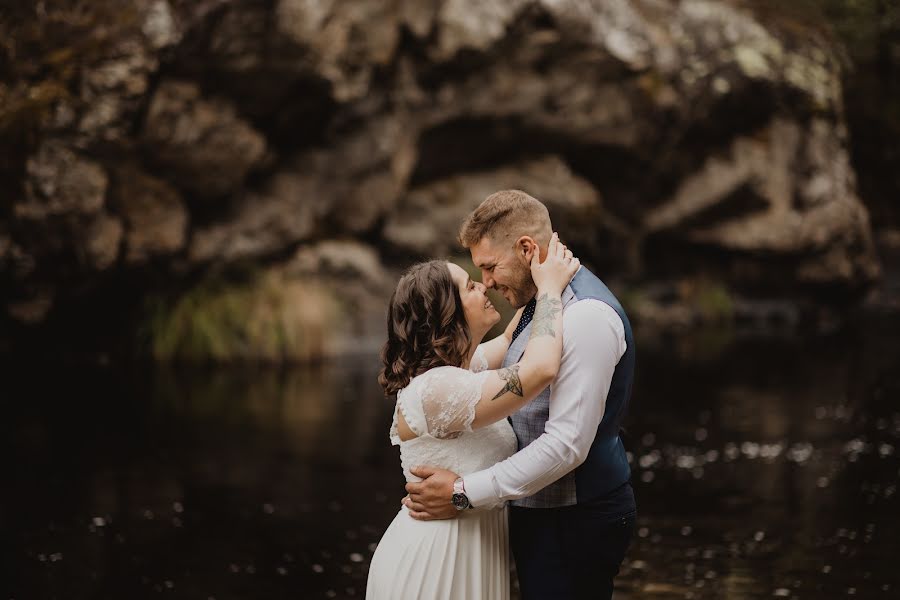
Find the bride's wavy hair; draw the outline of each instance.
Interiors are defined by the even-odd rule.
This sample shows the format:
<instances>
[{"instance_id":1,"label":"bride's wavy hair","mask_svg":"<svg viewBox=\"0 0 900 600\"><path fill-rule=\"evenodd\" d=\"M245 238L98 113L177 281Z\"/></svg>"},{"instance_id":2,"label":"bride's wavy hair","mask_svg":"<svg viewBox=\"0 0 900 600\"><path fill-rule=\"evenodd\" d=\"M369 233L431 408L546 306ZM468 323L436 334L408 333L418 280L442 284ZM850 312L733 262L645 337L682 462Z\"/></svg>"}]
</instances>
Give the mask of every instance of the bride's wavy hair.
<instances>
[{"instance_id":1,"label":"bride's wavy hair","mask_svg":"<svg viewBox=\"0 0 900 600\"><path fill-rule=\"evenodd\" d=\"M408 385L412 378L432 368L440 366L462 366L469 349L471 338L459 292L445 261L433 260L412 266L401 277L389 303L387 319L388 338L381 352L383 367L377 380L389 397Z\"/></svg>"}]
</instances>

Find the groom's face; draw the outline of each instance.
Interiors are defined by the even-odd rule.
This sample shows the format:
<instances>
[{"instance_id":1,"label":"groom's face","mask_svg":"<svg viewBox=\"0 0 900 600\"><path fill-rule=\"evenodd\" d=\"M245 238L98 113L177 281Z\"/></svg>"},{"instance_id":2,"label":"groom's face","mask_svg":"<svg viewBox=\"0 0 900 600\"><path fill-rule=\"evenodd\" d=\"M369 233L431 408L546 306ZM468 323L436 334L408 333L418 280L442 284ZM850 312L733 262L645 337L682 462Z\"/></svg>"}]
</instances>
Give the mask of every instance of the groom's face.
<instances>
[{"instance_id":1,"label":"groom's face","mask_svg":"<svg viewBox=\"0 0 900 600\"><path fill-rule=\"evenodd\" d=\"M535 296L536 288L531 277L530 264L530 258L516 252L515 248L493 242L485 236L477 244L469 248L473 262L481 270L482 282L488 289L497 289L514 308L518 308L528 303Z\"/></svg>"}]
</instances>

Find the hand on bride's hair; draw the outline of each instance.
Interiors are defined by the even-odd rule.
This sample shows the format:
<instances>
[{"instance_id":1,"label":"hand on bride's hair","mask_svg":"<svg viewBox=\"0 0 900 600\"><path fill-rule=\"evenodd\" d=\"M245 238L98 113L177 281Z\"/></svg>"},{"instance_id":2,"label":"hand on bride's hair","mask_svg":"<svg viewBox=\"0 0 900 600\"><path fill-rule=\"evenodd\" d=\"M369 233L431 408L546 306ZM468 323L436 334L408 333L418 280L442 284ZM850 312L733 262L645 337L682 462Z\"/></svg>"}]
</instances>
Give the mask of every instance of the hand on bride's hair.
<instances>
[{"instance_id":1,"label":"hand on bride's hair","mask_svg":"<svg viewBox=\"0 0 900 600\"><path fill-rule=\"evenodd\" d=\"M549 243L546 259L540 263L539 252L535 251L532 258L531 267L532 278L539 292L561 294L580 267L580 262L566 246L559 241L558 234L554 232Z\"/></svg>"}]
</instances>

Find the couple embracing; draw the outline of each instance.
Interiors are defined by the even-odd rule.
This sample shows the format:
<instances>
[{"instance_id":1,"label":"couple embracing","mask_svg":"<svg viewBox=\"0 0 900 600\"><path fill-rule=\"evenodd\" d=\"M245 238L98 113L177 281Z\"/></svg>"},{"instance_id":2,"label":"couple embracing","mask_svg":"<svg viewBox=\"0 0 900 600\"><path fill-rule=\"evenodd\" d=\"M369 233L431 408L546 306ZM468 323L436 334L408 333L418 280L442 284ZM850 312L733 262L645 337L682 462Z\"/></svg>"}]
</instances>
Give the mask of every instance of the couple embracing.
<instances>
[{"instance_id":1,"label":"couple embracing","mask_svg":"<svg viewBox=\"0 0 900 600\"><path fill-rule=\"evenodd\" d=\"M522 191L508 190L492 194L465 219L459 237L482 274L482 282L473 282L459 265L437 260L415 265L402 276L388 306L388 339L382 354L384 365L379 380L387 395L397 395L390 439L399 448L409 496L380 541L371 563L366 596L369 600L509 599L509 551L511 547L524 600L608 598L633 533L636 509L626 454L618 434L632 388L635 354L630 325L623 308L604 283L584 267L557 238L545 205ZM481 340L500 317L486 296L486 288L496 288L517 311L504 333L489 341Z\"/></svg>"}]
</instances>

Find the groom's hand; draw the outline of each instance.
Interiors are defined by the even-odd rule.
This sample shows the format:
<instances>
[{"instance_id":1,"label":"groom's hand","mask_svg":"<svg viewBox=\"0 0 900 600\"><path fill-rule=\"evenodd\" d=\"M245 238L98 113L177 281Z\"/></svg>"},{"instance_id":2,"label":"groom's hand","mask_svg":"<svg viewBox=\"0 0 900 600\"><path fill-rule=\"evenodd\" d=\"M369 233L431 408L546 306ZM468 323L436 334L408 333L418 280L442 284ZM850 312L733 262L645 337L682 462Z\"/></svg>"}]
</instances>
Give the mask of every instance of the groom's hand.
<instances>
[{"instance_id":1,"label":"groom's hand","mask_svg":"<svg viewBox=\"0 0 900 600\"><path fill-rule=\"evenodd\" d=\"M403 504L408 508L412 517L421 520L434 520L454 518L459 512L451 503L453 491L453 484L459 475L447 470L424 466L411 468L411 474L424 479L420 482L411 482L406 484L406 490L409 495L403 500Z\"/></svg>"}]
</instances>

